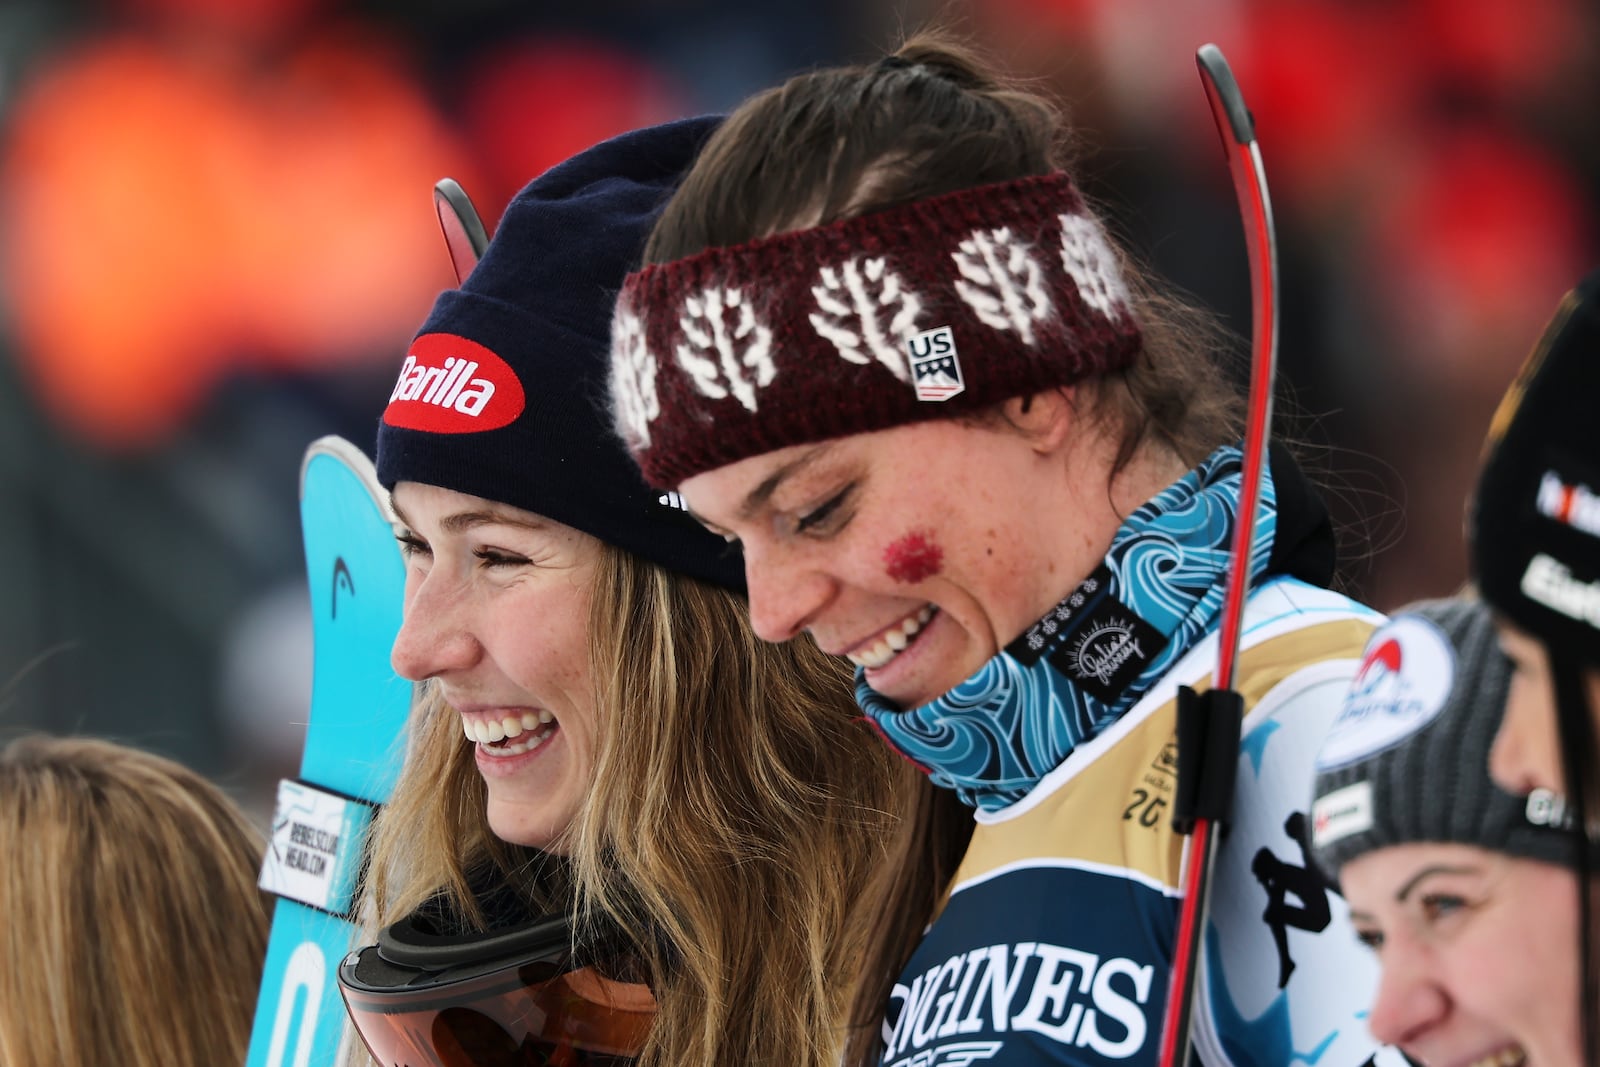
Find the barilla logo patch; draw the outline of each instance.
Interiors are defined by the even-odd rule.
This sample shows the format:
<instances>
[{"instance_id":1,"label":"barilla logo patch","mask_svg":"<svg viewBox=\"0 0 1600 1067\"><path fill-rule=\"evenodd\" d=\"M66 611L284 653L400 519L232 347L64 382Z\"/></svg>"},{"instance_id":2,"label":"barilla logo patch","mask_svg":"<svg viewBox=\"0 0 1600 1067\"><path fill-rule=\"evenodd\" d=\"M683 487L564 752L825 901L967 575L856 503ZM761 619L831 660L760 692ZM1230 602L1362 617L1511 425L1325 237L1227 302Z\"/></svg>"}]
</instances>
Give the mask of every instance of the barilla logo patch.
<instances>
[{"instance_id":1,"label":"barilla logo patch","mask_svg":"<svg viewBox=\"0 0 1600 1067\"><path fill-rule=\"evenodd\" d=\"M1312 844L1321 847L1348 836L1369 830L1373 825L1372 785L1366 781L1360 781L1331 792L1315 800L1312 809Z\"/></svg>"},{"instance_id":2,"label":"barilla logo patch","mask_svg":"<svg viewBox=\"0 0 1600 1067\"><path fill-rule=\"evenodd\" d=\"M1554 471L1546 471L1540 482L1536 498L1537 509L1543 515L1593 536L1600 536L1600 496L1596 496L1586 485L1565 483Z\"/></svg>"},{"instance_id":3,"label":"barilla logo patch","mask_svg":"<svg viewBox=\"0 0 1600 1067\"><path fill-rule=\"evenodd\" d=\"M470 433L497 429L512 423L525 409L525 396L521 382L507 363L487 347L453 334L435 333L420 336L411 344L383 417L388 425L437 433Z\"/></svg>"},{"instance_id":4,"label":"barilla logo patch","mask_svg":"<svg viewBox=\"0 0 1600 1067\"><path fill-rule=\"evenodd\" d=\"M1332 769L1367 757L1406 739L1434 719L1444 707L1455 676L1455 658L1447 638L1432 622L1417 616L1399 615L1372 636L1340 711L1329 730L1317 758L1317 769Z\"/></svg>"},{"instance_id":5,"label":"barilla logo patch","mask_svg":"<svg viewBox=\"0 0 1600 1067\"><path fill-rule=\"evenodd\" d=\"M964 392L964 383L952 329L946 326L920 333L906 340L905 345L910 361L916 398L920 401L941 402Z\"/></svg>"},{"instance_id":6,"label":"barilla logo patch","mask_svg":"<svg viewBox=\"0 0 1600 1067\"><path fill-rule=\"evenodd\" d=\"M1532 600L1569 617L1600 629L1600 583L1592 583L1576 578L1565 564L1544 553L1538 553L1530 561L1519 584L1523 594Z\"/></svg>"}]
</instances>

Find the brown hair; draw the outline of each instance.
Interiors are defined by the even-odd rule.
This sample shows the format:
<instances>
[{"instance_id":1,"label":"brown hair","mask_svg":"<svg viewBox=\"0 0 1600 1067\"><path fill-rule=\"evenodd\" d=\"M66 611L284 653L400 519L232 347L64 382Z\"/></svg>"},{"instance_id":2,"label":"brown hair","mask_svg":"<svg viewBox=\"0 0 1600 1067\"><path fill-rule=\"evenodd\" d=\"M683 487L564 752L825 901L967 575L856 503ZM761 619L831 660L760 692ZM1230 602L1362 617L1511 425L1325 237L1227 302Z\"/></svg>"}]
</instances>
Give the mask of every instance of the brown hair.
<instances>
[{"instance_id":1,"label":"brown hair","mask_svg":"<svg viewBox=\"0 0 1600 1067\"><path fill-rule=\"evenodd\" d=\"M271 905L255 884L265 841L234 803L212 783L176 762L104 740L27 736L0 749L0 924L0 1062L10 1067L98 1067L107 1063L139 1067L239 1063L245 1058L268 936Z\"/></svg>"},{"instance_id":2,"label":"brown hair","mask_svg":"<svg viewBox=\"0 0 1600 1067\"><path fill-rule=\"evenodd\" d=\"M407 766L375 830L370 899L379 925L395 920L443 888L460 907L470 912L472 878L487 867L523 889L533 907L568 906L607 914L629 931L660 1007L641 1063L709 1067L738 1063L833 1067L840 1061L845 1017L868 935L864 902L882 896L886 855L909 799L930 789L910 767L872 739L852 701L849 667L804 640L781 646L764 644L750 630L746 604L732 593L668 571L610 546L604 546L592 598L590 637L599 728L594 781L563 843L564 859L496 840L484 820L486 791L456 717L434 694L425 697Z\"/></svg>"},{"instance_id":3,"label":"brown hair","mask_svg":"<svg viewBox=\"0 0 1600 1067\"><path fill-rule=\"evenodd\" d=\"M716 132L665 209L644 251L646 263L661 263L764 236L903 205L937 195L1062 169L1069 158L1070 134L1061 113L1046 99L1004 81L974 50L938 31L917 34L884 61L805 73L744 103ZM1090 416L1118 441L1109 476L1111 480L1146 448L1162 450L1191 465L1242 432L1242 398L1217 365L1228 347L1226 335L1210 318L1167 293L1119 251L1143 337L1143 349L1126 369L1085 382ZM952 797L924 797L916 825L898 839L897 879L886 898L854 1016L850 1063L877 1063L879 1020L891 987L931 917L972 831L970 814L954 810Z\"/></svg>"},{"instance_id":4,"label":"brown hair","mask_svg":"<svg viewBox=\"0 0 1600 1067\"><path fill-rule=\"evenodd\" d=\"M916 34L888 58L874 64L824 69L795 77L746 101L717 129L663 212L643 251L645 263L662 263L762 236L865 214L960 190L1065 169L1072 155L1071 133L1060 111L1049 100L1006 81L971 47L936 29ZM1099 412L1121 437L1114 475L1147 443L1157 442L1191 465L1243 431L1242 401L1237 390L1215 372L1229 346L1229 336L1211 317L1160 287L1124 250L1117 250L1144 338L1143 353L1126 369L1098 379Z\"/></svg>"}]
</instances>

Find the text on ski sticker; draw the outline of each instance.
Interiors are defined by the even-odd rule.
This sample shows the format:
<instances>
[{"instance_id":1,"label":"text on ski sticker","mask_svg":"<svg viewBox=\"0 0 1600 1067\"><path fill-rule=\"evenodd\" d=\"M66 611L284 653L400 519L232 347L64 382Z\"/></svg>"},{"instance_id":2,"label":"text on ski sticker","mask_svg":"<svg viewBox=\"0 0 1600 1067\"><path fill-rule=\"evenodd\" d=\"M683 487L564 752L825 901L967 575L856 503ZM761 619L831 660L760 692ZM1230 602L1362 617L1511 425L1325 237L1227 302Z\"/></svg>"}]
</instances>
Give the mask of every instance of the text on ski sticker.
<instances>
[{"instance_id":1,"label":"text on ski sticker","mask_svg":"<svg viewBox=\"0 0 1600 1067\"><path fill-rule=\"evenodd\" d=\"M347 915L351 910L365 835L375 809L367 803L330 793L302 782L284 780L280 782L268 848L258 882L261 889L336 915Z\"/></svg>"}]
</instances>

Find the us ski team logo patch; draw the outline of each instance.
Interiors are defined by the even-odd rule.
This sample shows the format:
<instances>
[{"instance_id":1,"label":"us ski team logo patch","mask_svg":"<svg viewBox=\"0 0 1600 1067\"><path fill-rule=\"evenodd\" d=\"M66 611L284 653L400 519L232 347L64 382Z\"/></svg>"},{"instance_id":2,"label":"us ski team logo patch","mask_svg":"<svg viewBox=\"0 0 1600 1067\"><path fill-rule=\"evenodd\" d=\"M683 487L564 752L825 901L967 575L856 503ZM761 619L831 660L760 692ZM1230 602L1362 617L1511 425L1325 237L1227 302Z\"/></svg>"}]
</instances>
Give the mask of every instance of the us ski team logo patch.
<instances>
[{"instance_id":1,"label":"us ski team logo patch","mask_svg":"<svg viewBox=\"0 0 1600 1067\"><path fill-rule=\"evenodd\" d=\"M964 383L952 329L946 326L920 333L908 339L905 344L911 367L915 395L919 401L942 402L964 392Z\"/></svg>"}]
</instances>

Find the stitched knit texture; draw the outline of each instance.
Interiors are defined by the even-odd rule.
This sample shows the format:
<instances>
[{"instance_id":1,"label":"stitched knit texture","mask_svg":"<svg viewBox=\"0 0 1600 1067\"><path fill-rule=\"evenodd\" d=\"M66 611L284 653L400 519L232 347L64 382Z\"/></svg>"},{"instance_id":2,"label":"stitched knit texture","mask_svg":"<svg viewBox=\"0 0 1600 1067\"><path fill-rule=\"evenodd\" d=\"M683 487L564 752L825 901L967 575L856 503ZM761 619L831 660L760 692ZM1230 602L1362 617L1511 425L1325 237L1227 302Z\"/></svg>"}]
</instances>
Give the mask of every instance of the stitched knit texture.
<instances>
[{"instance_id":1,"label":"stitched knit texture","mask_svg":"<svg viewBox=\"0 0 1600 1067\"><path fill-rule=\"evenodd\" d=\"M1456 599L1423 602L1410 607L1372 634L1341 710L1319 751L1312 809L1312 849L1317 865L1333 880L1348 861L1383 847L1420 842L1465 844L1551 863L1572 862L1571 835L1559 827L1530 821L1529 812L1543 810L1499 789L1490 778L1488 759L1510 686L1510 665L1498 648L1490 612L1481 602Z\"/></svg>"},{"instance_id":2,"label":"stitched knit texture","mask_svg":"<svg viewBox=\"0 0 1600 1067\"><path fill-rule=\"evenodd\" d=\"M1055 173L970 189L816 227L704 252L629 275L619 299L612 335L612 398L618 431L651 484L670 489L695 474L784 447L980 410L997 402L1120 369L1140 351L1141 337L1116 254L1066 174Z\"/></svg>"},{"instance_id":3,"label":"stitched knit texture","mask_svg":"<svg viewBox=\"0 0 1600 1067\"><path fill-rule=\"evenodd\" d=\"M1600 664L1600 421L1595 414L1596 397L1600 395L1600 271L1593 272L1566 296L1495 415L1471 511L1469 535L1472 565L1483 597L1498 613L1542 640L1554 656L1590 665Z\"/></svg>"},{"instance_id":4,"label":"stitched knit texture","mask_svg":"<svg viewBox=\"0 0 1600 1067\"><path fill-rule=\"evenodd\" d=\"M707 116L629 132L590 148L533 180L512 200L481 260L459 287L442 293L408 353L377 433L377 471L386 489L408 479L512 505L558 521L668 568L742 593L744 578L741 554L694 522L672 499L647 487L611 430L607 413L608 336L614 296L664 203L720 119Z\"/></svg>"}]
</instances>

